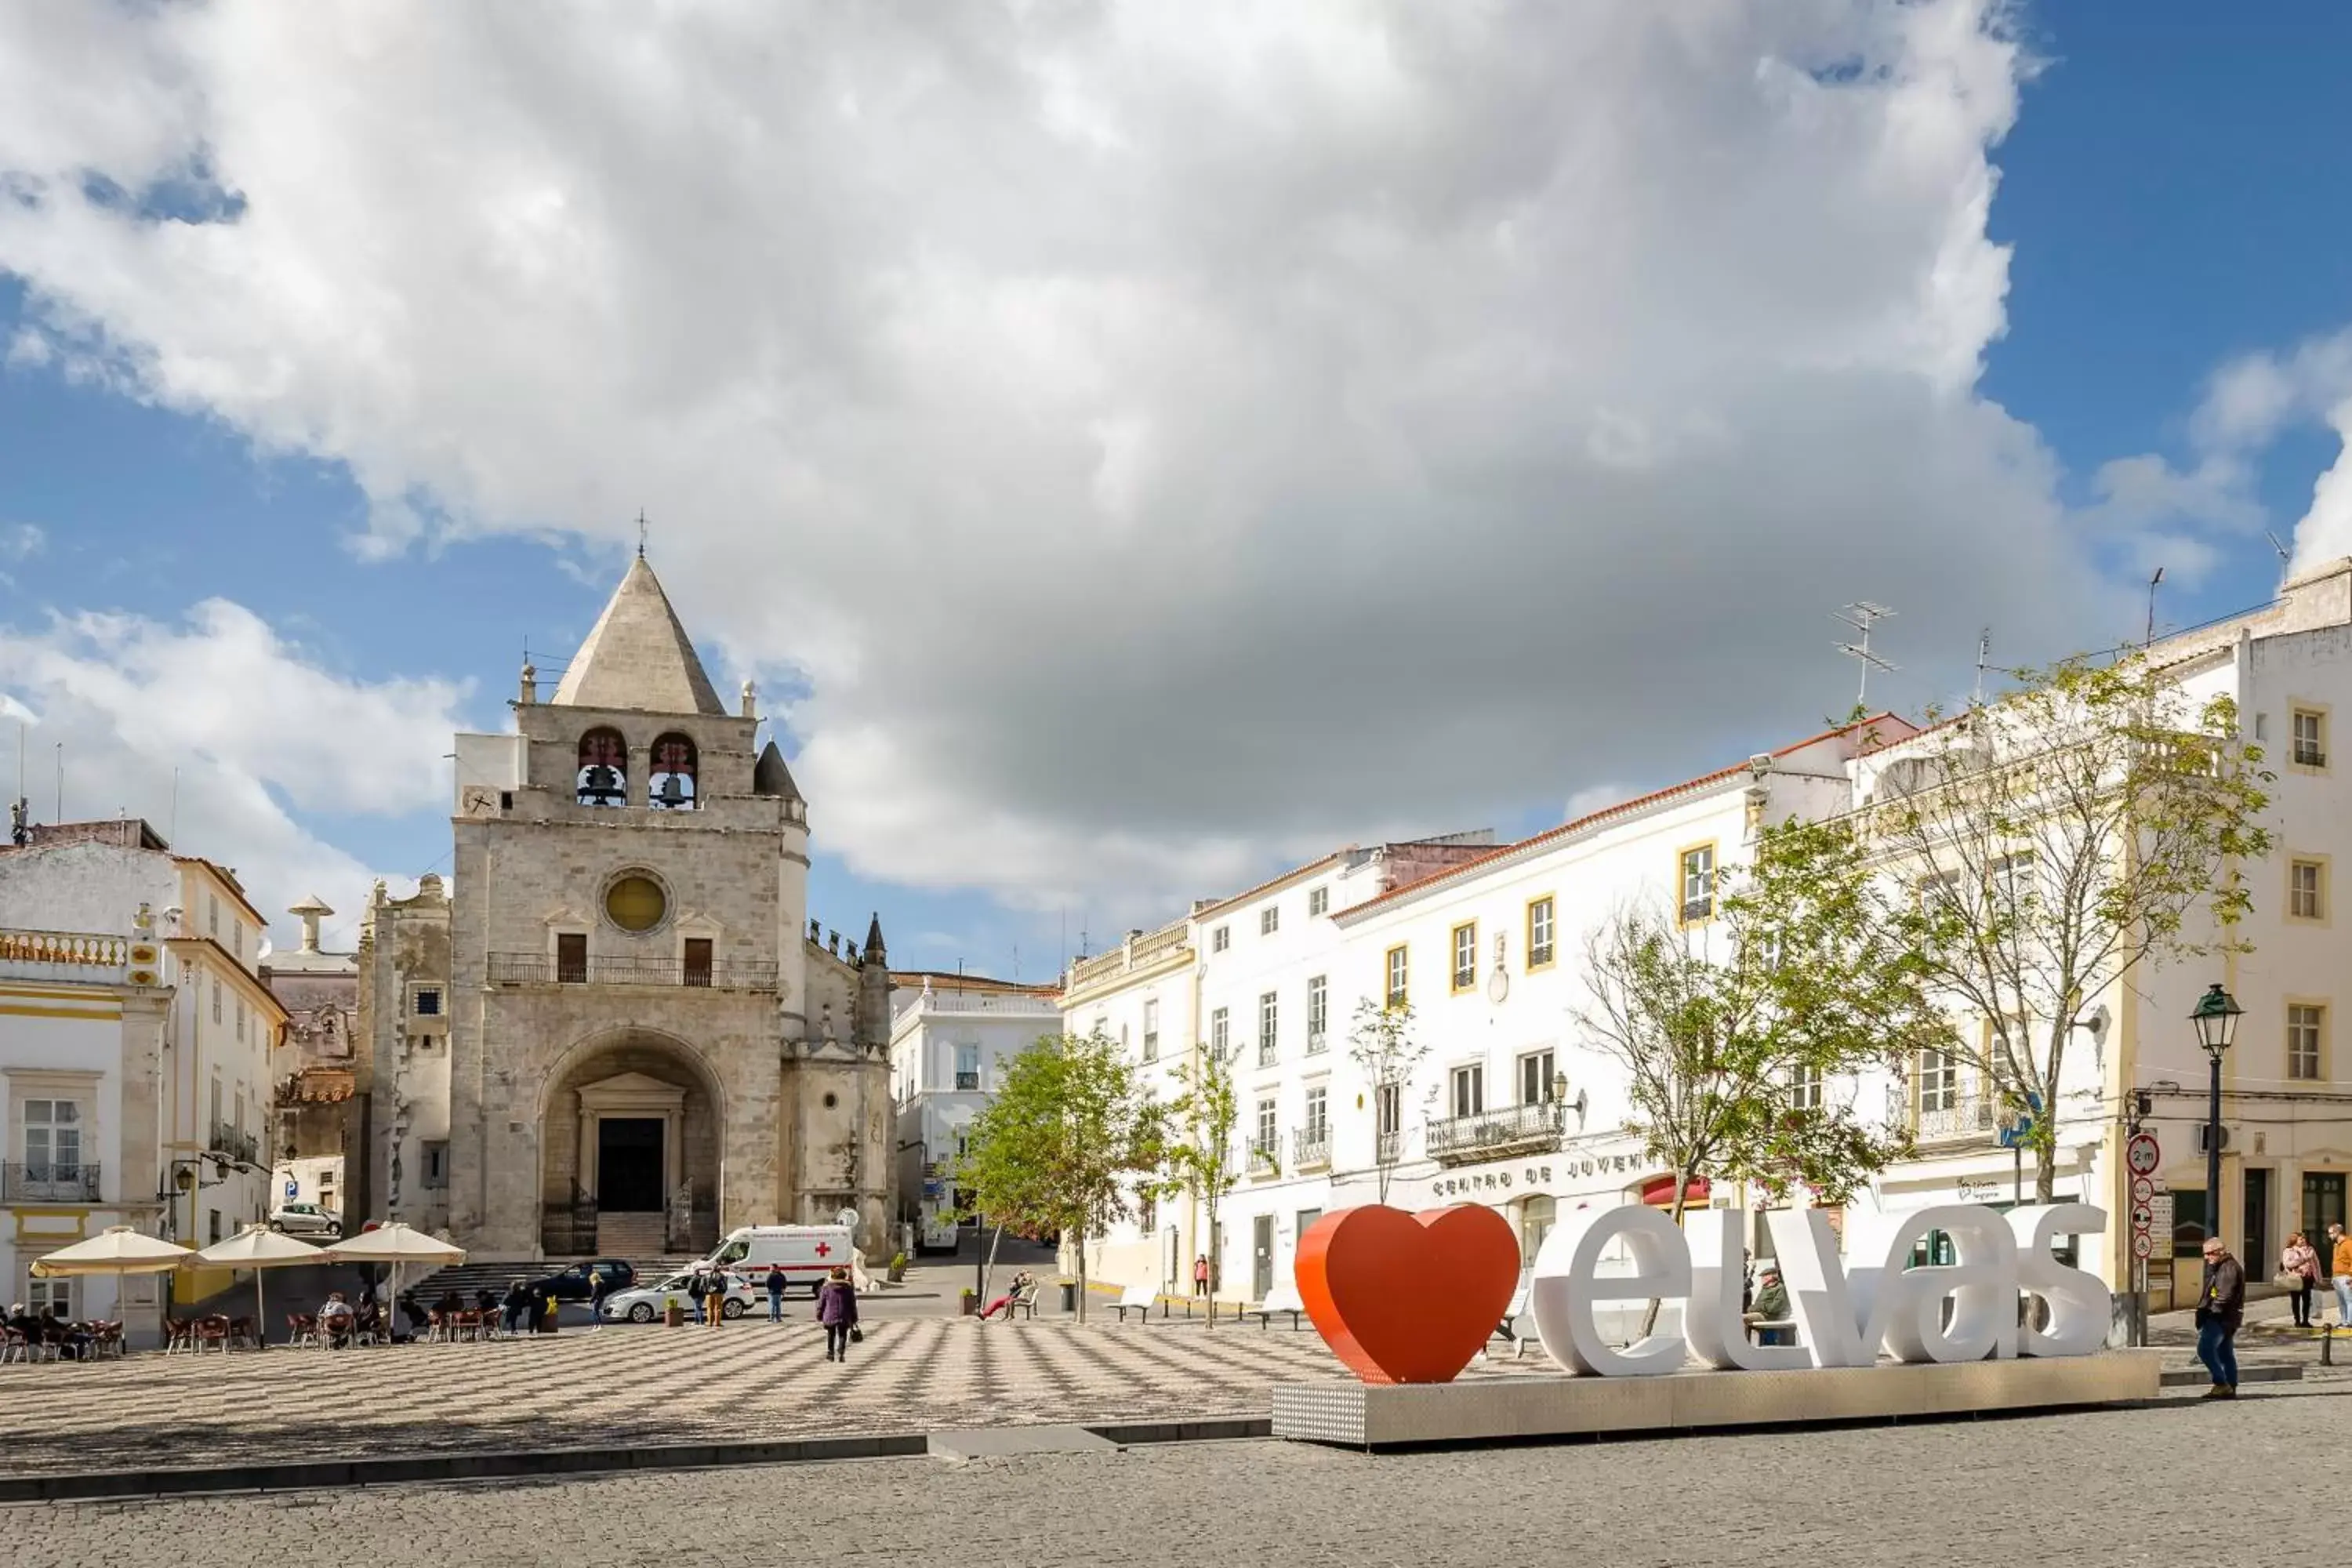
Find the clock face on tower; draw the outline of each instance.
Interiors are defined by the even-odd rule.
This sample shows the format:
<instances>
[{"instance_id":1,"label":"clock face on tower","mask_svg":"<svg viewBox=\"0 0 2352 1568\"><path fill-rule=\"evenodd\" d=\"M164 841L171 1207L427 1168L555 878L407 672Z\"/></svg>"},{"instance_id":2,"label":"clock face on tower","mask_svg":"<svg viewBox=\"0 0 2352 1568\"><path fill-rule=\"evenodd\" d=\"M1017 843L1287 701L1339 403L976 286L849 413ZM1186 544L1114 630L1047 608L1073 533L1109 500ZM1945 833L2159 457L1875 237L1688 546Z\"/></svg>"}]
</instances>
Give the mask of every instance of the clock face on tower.
<instances>
[{"instance_id":1,"label":"clock face on tower","mask_svg":"<svg viewBox=\"0 0 2352 1568\"><path fill-rule=\"evenodd\" d=\"M487 816L495 814L498 808L498 792L489 786L469 786L463 792L461 809L467 816Z\"/></svg>"}]
</instances>

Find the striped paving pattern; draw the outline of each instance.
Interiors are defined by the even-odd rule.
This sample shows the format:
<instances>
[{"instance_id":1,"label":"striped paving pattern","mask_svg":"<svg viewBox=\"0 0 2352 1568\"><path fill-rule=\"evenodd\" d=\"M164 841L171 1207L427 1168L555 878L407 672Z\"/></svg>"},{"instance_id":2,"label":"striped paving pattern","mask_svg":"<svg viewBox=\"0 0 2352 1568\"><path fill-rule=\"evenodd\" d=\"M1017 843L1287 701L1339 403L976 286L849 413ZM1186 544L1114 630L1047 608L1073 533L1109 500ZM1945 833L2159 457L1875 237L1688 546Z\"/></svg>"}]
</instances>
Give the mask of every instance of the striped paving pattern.
<instances>
[{"instance_id":1,"label":"striped paving pattern","mask_svg":"<svg viewBox=\"0 0 2352 1568\"><path fill-rule=\"evenodd\" d=\"M1144 1422L1267 1414L1272 1384L1346 1376L1313 1332L1172 1323L1078 1325L1062 1321L986 1325L955 1318L872 1321L845 1363L825 1363L822 1331L807 1323L612 1329L480 1344L391 1346L334 1352L293 1349L202 1357L143 1355L123 1363L13 1364L0 1368L0 1473L132 1469L432 1452L594 1447L921 1431L998 1424ZM1517 1375L1550 1370L1544 1357L1474 1363L1465 1377Z\"/></svg>"}]
</instances>

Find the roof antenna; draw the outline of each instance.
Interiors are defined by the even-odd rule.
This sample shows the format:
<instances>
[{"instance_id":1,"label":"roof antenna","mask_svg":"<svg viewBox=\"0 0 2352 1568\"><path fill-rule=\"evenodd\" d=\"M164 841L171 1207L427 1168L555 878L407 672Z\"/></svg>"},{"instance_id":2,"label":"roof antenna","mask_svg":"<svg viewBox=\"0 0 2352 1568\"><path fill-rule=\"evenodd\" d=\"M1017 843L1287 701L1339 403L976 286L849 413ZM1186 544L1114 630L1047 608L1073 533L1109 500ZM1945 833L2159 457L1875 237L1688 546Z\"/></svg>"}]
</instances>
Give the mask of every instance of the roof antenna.
<instances>
[{"instance_id":1,"label":"roof antenna","mask_svg":"<svg viewBox=\"0 0 2352 1568\"><path fill-rule=\"evenodd\" d=\"M1892 674L1898 667L1871 651L1870 643L1873 625L1895 614L1892 610L1866 601L1857 601L1846 606L1851 615L1834 615L1832 618L1853 628L1859 635L1859 642L1837 644L1838 651L1857 660L1862 667L1856 703L1857 709L1866 706L1867 678L1873 668Z\"/></svg>"},{"instance_id":2,"label":"roof antenna","mask_svg":"<svg viewBox=\"0 0 2352 1568\"><path fill-rule=\"evenodd\" d=\"M1980 633L1976 670L1976 680L1971 707L1982 707L1985 680L1989 663L1990 642L1990 629L1988 626Z\"/></svg>"},{"instance_id":3,"label":"roof antenna","mask_svg":"<svg viewBox=\"0 0 2352 1568\"><path fill-rule=\"evenodd\" d=\"M2148 584L2147 612L2143 647L2144 650L2152 645L2156 615L2157 589L2163 580L2165 569L2161 564L2155 569Z\"/></svg>"},{"instance_id":4,"label":"roof antenna","mask_svg":"<svg viewBox=\"0 0 2352 1568\"><path fill-rule=\"evenodd\" d=\"M642 507L636 520L640 534L640 540L637 551L638 559L643 560L646 556L647 524Z\"/></svg>"},{"instance_id":5,"label":"roof antenna","mask_svg":"<svg viewBox=\"0 0 2352 1568\"><path fill-rule=\"evenodd\" d=\"M2279 540L2273 531L2264 529L2264 533L2283 565L2291 567L2292 563L2291 552Z\"/></svg>"}]
</instances>

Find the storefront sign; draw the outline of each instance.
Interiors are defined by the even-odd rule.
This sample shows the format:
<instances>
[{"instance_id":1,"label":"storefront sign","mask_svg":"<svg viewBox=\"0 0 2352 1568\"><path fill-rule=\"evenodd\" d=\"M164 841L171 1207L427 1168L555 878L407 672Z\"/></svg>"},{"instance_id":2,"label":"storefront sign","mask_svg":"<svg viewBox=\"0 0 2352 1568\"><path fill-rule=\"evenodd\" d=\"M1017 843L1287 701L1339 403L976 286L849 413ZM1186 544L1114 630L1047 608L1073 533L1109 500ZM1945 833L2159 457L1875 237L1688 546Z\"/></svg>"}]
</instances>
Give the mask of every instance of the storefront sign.
<instances>
[{"instance_id":1,"label":"storefront sign","mask_svg":"<svg viewBox=\"0 0 2352 1568\"><path fill-rule=\"evenodd\" d=\"M1516 1183L1513 1172L1504 1169L1471 1173L1438 1178L1432 1184L1433 1195L1444 1198L1470 1198L1481 1194L1501 1194L1512 1191ZM1552 1167L1547 1163L1526 1166L1516 1179L1519 1186L1529 1191L1537 1191L1552 1180Z\"/></svg>"},{"instance_id":2,"label":"storefront sign","mask_svg":"<svg viewBox=\"0 0 2352 1568\"><path fill-rule=\"evenodd\" d=\"M1764 1347L1748 1342L1742 1312L1742 1215L1724 1210L1694 1211L1681 1228L1657 1209L1634 1205L1578 1212L1555 1226L1537 1256L1528 1302L1545 1351L1570 1371L1615 1376L1664 1374L1680 1369L1688 1352L1721 1369L1786 1370L1875 1365L1883 1351L1906 1363L1953 1363L2021 1356L2080 1356L2100 1349L2109 1328L2109 1293L2097 1277L2058 1262L2051 1248L2060 1237L2104 1234L2107 1215L2095 1205L2067 1203L1995 1211L1975 1205L1937 1205L1901 1216L1884 1230L1884 1249L1857 1241L1857 1266L1847 1268L1828 1215L1819 1209L1769 1211L1766 1215L1790 1297L1799 1344ZM1684 1332L1650 1336L1621 1349L1594 1320L1596 1306L1656 1299L1681 1303ZM1906 1268L1916 1246L1935 1230L1950 1237L1956 1261L1948 1267ZM2021 1292L2040 1297L2048 1306L2047 1327L2038 1329L2018 1310ZM1620 1242L1632 1265L1601 1274L1601 1258Z\"/></svg>"}]
</instances>

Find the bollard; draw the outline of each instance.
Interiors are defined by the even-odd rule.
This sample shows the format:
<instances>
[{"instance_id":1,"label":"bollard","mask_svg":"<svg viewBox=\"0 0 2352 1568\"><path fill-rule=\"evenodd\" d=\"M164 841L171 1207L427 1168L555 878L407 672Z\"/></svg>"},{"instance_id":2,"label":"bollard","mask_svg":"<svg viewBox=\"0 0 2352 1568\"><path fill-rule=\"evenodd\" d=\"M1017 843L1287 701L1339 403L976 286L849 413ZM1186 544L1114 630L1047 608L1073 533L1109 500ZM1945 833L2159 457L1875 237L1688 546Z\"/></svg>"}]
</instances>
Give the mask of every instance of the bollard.
<instances>
[{"instance_id":1,"label":"bollard","mask_svg":"<svg viewBox=\"0 0 2352 1568\"><path fill-rule=\"evenodd\" d=\"M2332 1348L2333 1328L2323 1326L2321 1331L2321 1364L2332 1366Z\"/></svg>"}]
</instances>

